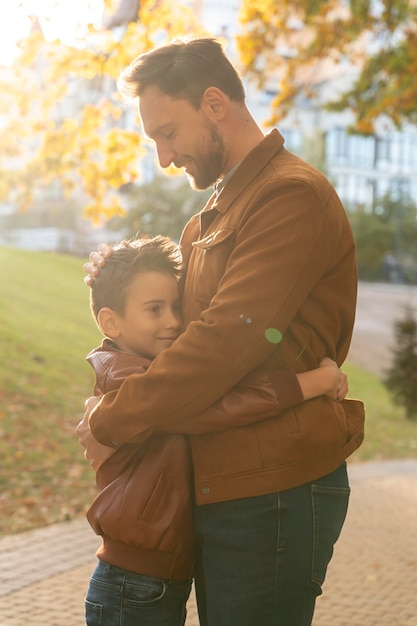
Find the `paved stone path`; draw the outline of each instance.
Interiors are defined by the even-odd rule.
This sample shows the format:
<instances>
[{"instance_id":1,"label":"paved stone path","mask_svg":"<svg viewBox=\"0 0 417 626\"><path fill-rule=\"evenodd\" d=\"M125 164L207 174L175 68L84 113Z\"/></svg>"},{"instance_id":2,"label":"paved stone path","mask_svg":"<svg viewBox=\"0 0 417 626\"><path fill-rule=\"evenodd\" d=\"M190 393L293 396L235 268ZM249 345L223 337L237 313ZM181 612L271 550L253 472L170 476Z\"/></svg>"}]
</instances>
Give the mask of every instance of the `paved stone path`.
<instances>
[{"instance_id":1,"label":"paved stone path","mask_svg":"<svg viewBox=\"0 0 417 626\"><path fill-rule=\"evenodd\" d=\"M417 460L405 461L357 464L350 465L349 470L352 492L348 517L329 569L323 596L318 599L313 626L417 626ZM95 565L94 553L99 541L83 519L0 539L0 626L83 626L83 601L90 574ZM199 626L193 596L190 600L186 626Z\"/></svg>"}]
</instances>

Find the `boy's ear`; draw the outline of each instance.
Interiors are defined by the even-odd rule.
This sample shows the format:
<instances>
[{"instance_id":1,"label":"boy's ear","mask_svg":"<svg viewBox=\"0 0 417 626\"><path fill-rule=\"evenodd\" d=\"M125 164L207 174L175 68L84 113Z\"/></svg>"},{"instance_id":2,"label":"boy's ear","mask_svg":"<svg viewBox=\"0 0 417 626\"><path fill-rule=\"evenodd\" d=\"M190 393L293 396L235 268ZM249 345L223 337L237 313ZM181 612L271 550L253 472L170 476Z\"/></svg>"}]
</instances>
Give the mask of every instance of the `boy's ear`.
<instances>
[{"instance_id":1,"label":"boy's ear","mask_svg":"<svg viewBox=\"0 0 417 626\"><path fill-rule=\"evenodd\" d=\"M116 339L120 336L120 332L118 324L119 315L115 311L108 307L103 307L98 313L97 320L100 328L103 334L108 337L112 339Z\"/></svg>"}]
</instances>

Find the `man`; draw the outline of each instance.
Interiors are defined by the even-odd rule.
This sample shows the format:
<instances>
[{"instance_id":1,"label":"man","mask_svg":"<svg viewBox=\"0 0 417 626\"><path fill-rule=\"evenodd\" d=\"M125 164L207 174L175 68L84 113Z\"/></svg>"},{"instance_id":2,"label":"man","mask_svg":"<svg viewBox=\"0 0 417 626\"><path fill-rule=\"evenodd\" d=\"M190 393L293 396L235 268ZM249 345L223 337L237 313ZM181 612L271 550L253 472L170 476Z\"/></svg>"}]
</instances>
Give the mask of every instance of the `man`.
<instances>
[{"instance_id":1,"label":"man","mask_svg":"<svg viewBox=\"0 0 417 626\"><path fill-rule=\"evenodd\" d=\"M186 330L171 347L158 356L145 374L130 376L117 391L106 394L90 416L91 434L104 445L116 447L137 437L151 425L162 431L204 410L257 366L265 367L273 383L276 370L285 366L299 372L313 368L327 355L341 365L348 354L355 313L357 280L354 242L346 215L333 187L322 174L285 150L282 136L275 129L265 138L246 106L242 82L217 41L206 38L166 45L136 59L120 77L118 85L123 96L137 101L143 130L155 143L161 167L175 166L184 168L194 187L201 190L215 183L215 192L201 213L187 223L181 241L184 260L183 311ZM345 460L363 440L363 404L357 401L333 401L321 396L265 421L231 429L190 438L195 482L194 524L198 547L198 561L195 581L201 626L310 626L315 603L346 514L349 492ZM95 252L86 268L93 276L104 259ZM292 383L284 393L294 398L300 391Z\"/></svg>"}]
</instances>

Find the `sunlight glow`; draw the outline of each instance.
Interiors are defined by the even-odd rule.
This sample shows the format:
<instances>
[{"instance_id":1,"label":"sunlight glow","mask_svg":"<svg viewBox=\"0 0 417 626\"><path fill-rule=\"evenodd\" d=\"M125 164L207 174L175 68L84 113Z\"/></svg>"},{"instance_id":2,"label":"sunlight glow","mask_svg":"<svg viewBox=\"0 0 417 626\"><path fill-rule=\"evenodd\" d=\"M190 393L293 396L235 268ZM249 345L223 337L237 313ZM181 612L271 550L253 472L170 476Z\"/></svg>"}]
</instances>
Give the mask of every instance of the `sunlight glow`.
<instances>
[{"instance_id":1,"label":"sunlight glow","mask_svg":"<svg viewBox=\"0 0 417 626\"><path fill-rule=\"evenodd\" d=\"M103 0L9 0L0 2L0 65L11 65L19 53L18 42L28 36L32 22L30 16L38 16L45 37L49 42L58 39L69 45L74 45L86 35L88 23L98 27L101 23L103 12Z\"/></svg>"}]
</instances>

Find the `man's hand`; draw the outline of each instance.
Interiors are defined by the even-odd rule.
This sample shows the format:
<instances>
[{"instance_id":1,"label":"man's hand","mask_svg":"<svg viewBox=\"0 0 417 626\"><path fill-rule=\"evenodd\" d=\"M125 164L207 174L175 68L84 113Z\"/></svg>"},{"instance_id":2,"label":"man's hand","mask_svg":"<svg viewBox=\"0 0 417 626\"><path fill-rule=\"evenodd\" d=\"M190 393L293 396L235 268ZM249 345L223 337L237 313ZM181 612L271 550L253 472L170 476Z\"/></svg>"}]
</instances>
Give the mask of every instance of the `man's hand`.
<instances>
[{"instance_id":1,"label":"man's hand","mask_svg":"<svg viewBox=\"0 0 417 626\"><path fill-rule=\"evenodd\" d=\"M326 395L332 399L340 401L344 399L348 392L348 380L347 376L338 366L336 362L326 356L320 363L318 367L327 367L333 370L333 375L332 379L333 383L330 391Z\"/></svg>"},{"instance_id":2,"label":"man's hand","mask_svg":"<svg viewBox=\"0 0 417 626\"><path fill-rule=\"evenodd\" d=\"M86 411L83 418L77 426L76 430L80 443L85 449L84 455L86 459L90 461L91 465L96 472L102 464L115 452L115 449L100 443L94 438L89 427L89 417L92 411L99 401L101 397L95 396L88 399L85 404L86 408Z\"/></svg>"},{"instance_id":3,"label":"man's hand","mask_svg":"<svg viewBox=\"0 0 417 626\"><path fill-rule=\"evenodd\" d=\"M85 278L85 283L89 286L91 286L95 276L98 276L101 267L105 266L106 259L111 255L113 251L112 247L104 243L98 245L98 250L90 253L89 258L90 260L84 265L84 269L87 274Z\"/></svg>"}]
</instances>

